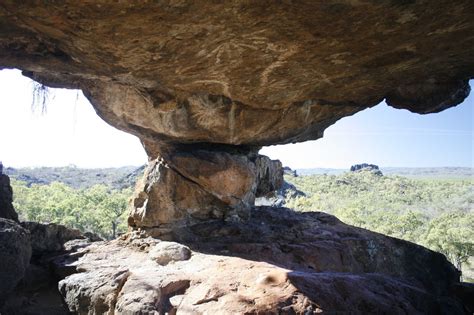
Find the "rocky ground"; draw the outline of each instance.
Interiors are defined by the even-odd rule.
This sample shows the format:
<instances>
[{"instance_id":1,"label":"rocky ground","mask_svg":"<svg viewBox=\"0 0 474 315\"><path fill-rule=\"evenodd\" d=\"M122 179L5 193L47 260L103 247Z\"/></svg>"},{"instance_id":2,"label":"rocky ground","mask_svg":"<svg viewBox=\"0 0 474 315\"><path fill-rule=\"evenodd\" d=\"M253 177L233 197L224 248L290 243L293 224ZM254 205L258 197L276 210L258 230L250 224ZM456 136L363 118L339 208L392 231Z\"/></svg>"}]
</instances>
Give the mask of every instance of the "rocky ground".
<instances>
[{"instance_id":1,"label":"rocky ground","mask_svg":"<svg viewBox=\"0 0 474 315\"><path fill-rule=\"evenodd\" d=\"M471 285L459 282L459 272L440 254L414 244L343 224L336 217L323 213L297 213L290 209L274 207L253 207L248 222L217 219L174 229L164 236L174 242L151 237L149 228L132 230L118 239L108 242L101 241L93 235L85 235L60 225L29 222L18 223L12 220L0 218L0 314L29 314L184 314L314 314L322 312L332 314L360 314L373 313L396 314L467 314L474 309L471 300L474 291Z\"/></svg>"},{"instance_id":2,"label":"rocky ground","mask_svg":"<svg viewBox=\"0 0 474 315\"><path fill-rule=\"evenodd\" d=\"M459 282L459 272L441 255L414 244L343 224L334 217L323 213L297 213L285 208L262 207L254 209L255 215L250 224L241 224L217 222L212 226L195 226L193 239L182 239L180 243L156 240L137 231L110 242L97 242L84 249L79 259L72 264L77 272L59 281L59 290L70 310L79 314L208 314L314 314L322 312L330 314L365 314L369 313L388 314L467 314L466 301L456 291L469 292Z\"/></svg>"}]
</instances>

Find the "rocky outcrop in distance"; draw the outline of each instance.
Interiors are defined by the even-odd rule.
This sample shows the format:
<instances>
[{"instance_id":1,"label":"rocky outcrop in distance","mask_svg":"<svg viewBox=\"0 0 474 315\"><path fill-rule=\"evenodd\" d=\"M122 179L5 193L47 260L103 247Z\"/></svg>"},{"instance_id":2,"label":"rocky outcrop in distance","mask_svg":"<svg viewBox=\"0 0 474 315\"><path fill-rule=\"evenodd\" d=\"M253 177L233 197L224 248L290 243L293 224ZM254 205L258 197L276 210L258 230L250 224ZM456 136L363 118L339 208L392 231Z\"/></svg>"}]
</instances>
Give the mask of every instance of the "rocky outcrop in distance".
<instances>
[{"instance_id":1,"label":"rocky outcrop in distance","mask_svg":"<svg viewBox=\"0 0 474 315\"><path fill-rule=\"evenodd\" d=\"M363 164L356 164L351 166L350 171L352 172L356 172L367 171L373 173L374 175L383 176L383 174L382 172L377 165L365 163L361 163Z\"/></svg>"}]
</instances>

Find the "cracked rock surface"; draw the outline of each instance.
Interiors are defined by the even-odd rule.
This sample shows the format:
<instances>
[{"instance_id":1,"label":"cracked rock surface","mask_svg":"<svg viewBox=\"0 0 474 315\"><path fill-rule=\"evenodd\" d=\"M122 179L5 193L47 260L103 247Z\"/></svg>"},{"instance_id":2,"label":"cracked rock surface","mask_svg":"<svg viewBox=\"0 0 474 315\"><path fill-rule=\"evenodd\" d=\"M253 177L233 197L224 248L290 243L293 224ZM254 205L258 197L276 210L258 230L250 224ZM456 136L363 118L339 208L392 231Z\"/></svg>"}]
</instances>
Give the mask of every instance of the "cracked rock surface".
<instances>
[{"instance_id":1,"label":"cracked rock surface","mask_svg":"<svg viewBox=\"0 0 474 315\"><path fill-rule=\"evenodd\" d=\"M162 238L171 238L170 233L176 229L207 221L232 220L236 221L249 219L256 196L263 195L279 188L283 181L281 163L255 153L229 152L218 150L195 149L191 151L178 151L168 155L165 159L159 158L149 162L143 177L137 184L135 192L131 205L131 211L128 221L130 226L134 228L146 229L150 235Z\"/></svg>"},{"instance_id":2,"label":"cracked rock surface","mask_svg":"<svg viewBox=\"0 0 474 315\"><path fill-rule=\"evenodd\" d=\"M443 256L417 245L344 224L332 216L322 213L296 213L288 209L262 207L253 210L256 215L250 224L228 222L213 226L195 227L195 239L180 241L192 250L191 256L173 258L164 266L151 259L159 252L184 246L177 243L165 242L134 232L114 241L91 244L76 264L78 272L59 282L59 288L70 310L80 314L165 314L257 314L261 313L298 314L315 314L319 312L362 314L372 313L407 314L431 314L435 313L464 314L464 307L451 288L459 285L459 273ZM205 229L205 236L198 236Z\"/></svg>"}]
</instances>

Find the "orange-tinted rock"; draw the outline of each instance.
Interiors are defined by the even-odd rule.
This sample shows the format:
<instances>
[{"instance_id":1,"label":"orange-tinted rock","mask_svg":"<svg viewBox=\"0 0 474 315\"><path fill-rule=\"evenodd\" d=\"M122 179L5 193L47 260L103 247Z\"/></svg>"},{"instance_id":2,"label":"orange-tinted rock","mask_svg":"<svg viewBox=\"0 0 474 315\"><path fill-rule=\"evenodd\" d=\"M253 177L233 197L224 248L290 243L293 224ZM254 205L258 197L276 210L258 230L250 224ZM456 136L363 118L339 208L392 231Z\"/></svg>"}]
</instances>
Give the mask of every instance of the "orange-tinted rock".
<instances>
[{"instance_id":1,"label":"orange-tinted rock","mask_svg":"<svg viewBox=\"0 0 474 315\"><path fill-rule=\"evenodd\" d=\"M247 220L250 216L250 210L254 203L256 194L264 194L279 188L283 181L283 176L280 161L272 161L266 157L250 153L244 154L219 151L208 151L200 149L189 151L175 151L171 154L166 154L167 161L161 157L149 162L143 178L138 182L132 202L129 223L133 228L156 228L152 234L156 236L166 234L170 229L194 224L205 221L220 220Z\"/></svg>"},{"instance_id":2,"label":"orange-tinted rock","mask_svg":"<svg viewBox=\"0 0 474 315\"><path fill-rule=\"evenodd\" d=\"M471 0L447 1L350 1L346 0L268 1L249 2L244 0L228 2L189 1L129 2L62 1L45 4L38 2L2 1L0 12L0 68L15 67L24 70L25 74L52 86L81 88L103 118L116 127L139 136L143 140L188 143L204 142L239 145L264 145L302 141L321 137L325 128L339 119L376 104L385 98L390 105L420 113L437 112L460 103L469 94L468 79L474 76L473 33L474 5Z\"/></svg>"}]
</instances>

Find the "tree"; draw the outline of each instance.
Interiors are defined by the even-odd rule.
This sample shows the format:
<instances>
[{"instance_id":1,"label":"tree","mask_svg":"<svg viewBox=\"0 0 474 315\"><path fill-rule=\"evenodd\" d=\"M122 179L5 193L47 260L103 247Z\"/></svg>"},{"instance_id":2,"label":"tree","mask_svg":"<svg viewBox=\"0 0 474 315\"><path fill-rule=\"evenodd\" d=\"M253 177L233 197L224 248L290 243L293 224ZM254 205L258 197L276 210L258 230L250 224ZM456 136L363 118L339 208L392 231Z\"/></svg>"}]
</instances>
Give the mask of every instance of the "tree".
<instances>
[{"instance_id":1,"label":"tree","mask_svg":"<svg viewBox=\"0 0 474 315\"><path fill-rule=\"evenodd\" d=\"M461 272L462 270L463 264L467 263L469 258L474 256L474 214L457 211L458 212L448 212L431 221L423 241L427 246L442 253L452 261Z\"/></svg>"}]
</instances>

